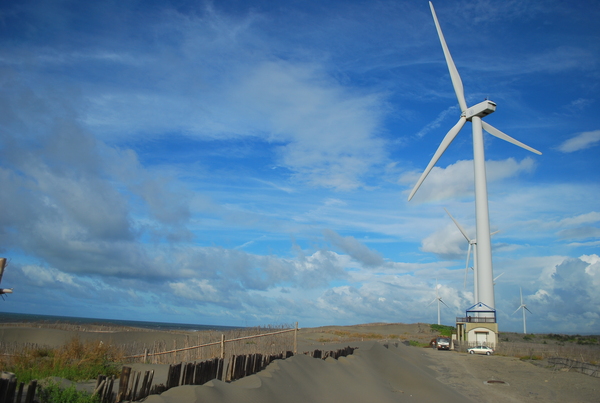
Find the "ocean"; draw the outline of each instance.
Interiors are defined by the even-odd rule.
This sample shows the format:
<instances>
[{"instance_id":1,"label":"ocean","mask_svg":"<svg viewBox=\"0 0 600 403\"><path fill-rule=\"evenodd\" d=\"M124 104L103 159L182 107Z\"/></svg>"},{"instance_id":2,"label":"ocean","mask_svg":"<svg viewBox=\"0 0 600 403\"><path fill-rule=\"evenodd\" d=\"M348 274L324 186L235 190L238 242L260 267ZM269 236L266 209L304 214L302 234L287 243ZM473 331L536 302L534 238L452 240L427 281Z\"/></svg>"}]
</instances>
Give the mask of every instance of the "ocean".
<instances>
[{"instance_id":1,"label":"ocean","mask_svg":"<svg viewBox=\"0 0 600 403\"><path fill-rule=\"evenodd\" d=\"M156 330L178 330L189 331L212 330L226 330L239 329L240 327L225 326L194 324L169 323L161 322L152 322L109 319L89 318L43 315L30 314L10 313L0 312L0 323L23 323L36 322L57 323L113 325L142 328Z\"/></svg>"}]
</instances>

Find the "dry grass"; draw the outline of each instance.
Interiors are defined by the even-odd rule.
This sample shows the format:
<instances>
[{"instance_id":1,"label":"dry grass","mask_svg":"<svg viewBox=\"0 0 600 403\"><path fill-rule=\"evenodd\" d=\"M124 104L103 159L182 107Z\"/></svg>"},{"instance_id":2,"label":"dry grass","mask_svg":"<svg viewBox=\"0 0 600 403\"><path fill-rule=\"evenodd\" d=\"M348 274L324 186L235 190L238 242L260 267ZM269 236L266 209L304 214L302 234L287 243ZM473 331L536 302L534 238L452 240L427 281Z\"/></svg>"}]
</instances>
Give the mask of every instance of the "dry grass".
<instances>
[{"instance_id":1,"label":"dry grass","mask_svg":"<svg viewBox=\"0 0 600 403\"><path fill-rule=\"evenodd\" d=\"M274 332L287 329L293 329L292 325L271 326L237 329L226 331L162 331L158 332L146 329L101 325L77 325L65 323L54 323L39 322L24 324L15 323L0 325L0 327L30 327L45 329L55 329L78 332L78 334L123 332L134 331L145 331L156 334L157 338L151 341L141 342L135 339L130 342L119 344L113 347L119 350L122 357L141 355L147 354L147 362L159 364L175 364L181 362L201 361L219 357L221 353L220 339L222 334L228 340ZM254 339L225 343L225 356L244 355L257 353L268 354L278 354L282 352L293 350L294 342L294 332L290 332L282 334L262 337ZM42 351L52 349L47 346L30 343L12 342L0 342L0 357L22 356L24 351ZM215 345L199 348L193 347L211 343ZM186 349L187 350L164 354L167 351ZM142 358L136 358L127 361L141 362Z\"/></svg>"},{"instance_id":2,"label":"dry grass","mask_svg":"<svg viewBox=\"0 0 600 403\"><path fill-rule=\"evenodd\" d=\"M578 361L594 364L600 363L600 346L589 345L567 344L561 345L557 344L524 342L500 342L496 349L496 353L501 355L517 357L523 359L540 360L553 357L567 358Z\"/></svg>"},{"instance_id":3,"label":"dry grass","mask_svg":"<svg viewBox=\"0 0 600 403\"><path fill-rule=\"evenodd\" d=\"M78 338L74 338L62 347L53 349L41 347L35 348L26 347L18 354L11 356L5 356L2 360L2 369L15 373L20 382L28 382L34 379L41 379L52 376L56 376L75 381L85 380L95 378L100 374L117 375L120 369L114 364L123 361L123 352L117 347L95 342L82 343Z\"/></svg>"},{"instance_id":4,"label":"dry grass","mask_svg":"<svg viewBox=\"0 0 600 403\"><path fill-rule=\"evenodd\" d=\"M498 344L495 348L495 353L500 355L519 358L523 360L531 360L536 361L556 357L566 358L577 361L596 365L600 363L600 338L593 336L547 335L544 334L538 335L531 334L525 335L517 333L501 333ZM458 351L466 351L466 347L472 347L465 344L460 346L456 346Z\"/></svg>"}]
</instances>

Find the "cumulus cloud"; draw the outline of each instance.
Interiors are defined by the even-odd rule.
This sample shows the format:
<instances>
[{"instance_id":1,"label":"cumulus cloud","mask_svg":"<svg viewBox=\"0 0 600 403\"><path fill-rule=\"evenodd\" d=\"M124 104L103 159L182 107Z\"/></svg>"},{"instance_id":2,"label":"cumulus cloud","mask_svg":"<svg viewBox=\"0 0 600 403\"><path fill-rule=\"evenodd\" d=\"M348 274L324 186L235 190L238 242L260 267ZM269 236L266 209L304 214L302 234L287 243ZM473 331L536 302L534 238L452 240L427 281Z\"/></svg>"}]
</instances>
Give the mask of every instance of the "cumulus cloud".
<instances>
[{"instance_id":1,"label":"cumulus cloud","mask_svg":"<svg viewBox=\"0 0 600 403\"><path fill-rule=\"evenodd\" d=\"M540 278L537 288L531 296L524 293L524 298L529 308L536 314L527 320L548 331L554 331L571 332L575 329L586 327L598 327L597 317L600 312L600 299L597 290L600 285L600 271L599 267L600 258L596 255L584 255L579 258L565 258L559 264L555 265L550 276Z\"/></svg>"},{"instance_id":2,"label":"cumulus cloud","mask_svg":"<svg viewBox=\"0 0 600 403\"><path fill-rule=\"evenodd\" d=\"M466 249L468 246L468 242L452 222L423 239L421 249L422 251L435 254L444 259L455 259L462 258L466 259ZM472 233L470 237L475 240L475 231L469 228L470 232Z\"/></svg>"},{"instance_id":3,"label":"cumulus cloud","mask_svg":"<svg viewBox=\"0 0 600 403\"><path fill-rule=\"evenodd\" d=\"M597 145L600 143L600 130L596 130L594 131L582 132L567 140L558 146L558 150L565 153L569 153L581 150L588 149Z\"/></svg>"},{"instance_id":4,"label":"cumulus cloud","mask_svg":"<svg viewBox=\"0 0 600 403\"><path fill-rule=\"evenodd\" d=\"M464 197L470 195L473 191L473 187L474 177L472 160L461 160L444 168L434 167L417 192L414 198L421 201L435 201L444 200L455 197ZM486 172L488 183L497 182L523 174L532 172L535 167L535 161L528 157L520 161L513 158L497 161L486 161ZM400 176L399 183L415 185L422 172L411 172Z\"/></svg>"}]
</instances>

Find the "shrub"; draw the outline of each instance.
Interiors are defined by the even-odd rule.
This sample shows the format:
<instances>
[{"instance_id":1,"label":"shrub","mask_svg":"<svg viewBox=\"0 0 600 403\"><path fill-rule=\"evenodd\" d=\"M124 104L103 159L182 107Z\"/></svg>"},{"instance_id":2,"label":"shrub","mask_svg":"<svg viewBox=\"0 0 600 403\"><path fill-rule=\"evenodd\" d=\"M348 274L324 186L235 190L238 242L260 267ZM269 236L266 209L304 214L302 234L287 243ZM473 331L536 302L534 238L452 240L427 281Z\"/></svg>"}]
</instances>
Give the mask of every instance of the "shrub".
<instances>
[{"instance_id":1,"label":"shrub","mask_svg":"<svg viewBox=\"0 0 600 403\"><path fill-rule=\"evenodd\" d=\"M523 356L519 357L521 361L522 360L540 360L544 359L540 356L533 355L529 355L527 356Z\"/></svg>"},{"instance_id":2,"label":"shrub","mask_svg":"<svg viewBox=\"0 0 600 403\"><path fill-rule=\"evenodd\" d=\"M427 347L430 345L427 343L422 343L418 341L412 340L411 340L408 342L410 346L419 347Z\"/></svg>"},{"instance_id":3,"label":"shrub","mask_svg":"<svg viewBox=\"0 0 600 403\"><path fill-rule=\"evenodd\" d=\"M18 356L14 357L6 366L6 370L15 373L20 382L28 382L34 379L41 379L53 376L61 377L73 381L87 380L96 378L100 374L109 376L120 374L116 363L122 361L124 355L117 347L95 342L82 343L78 338L74 338L62 347L54 349L43 348L31 349L26 349Z\"/></svg>"},{"instance_id":4,"label":"shrub","mask_svg":"<svg viewBox=\"0 0 600 403\"><path fill-rule=\"evenodd\" d=\"M430 327L432 330L444 336L451 337L452 333L455 331L455 327L451 326L443 325L431 324Z\"/></svg>"},{"instance_id":5,"label":"shrub","mask_svg":"<svg viewBox=\"0 0 600 403\"><path fill-rule=\"evenodd\" d=\"M52 383L43 387L39 386L38 393L38 398L41 403L100 403L99 397L83 391L77 391L74 385L64 389L61 389L56 383Z\"/></svg>"}]
</instances>

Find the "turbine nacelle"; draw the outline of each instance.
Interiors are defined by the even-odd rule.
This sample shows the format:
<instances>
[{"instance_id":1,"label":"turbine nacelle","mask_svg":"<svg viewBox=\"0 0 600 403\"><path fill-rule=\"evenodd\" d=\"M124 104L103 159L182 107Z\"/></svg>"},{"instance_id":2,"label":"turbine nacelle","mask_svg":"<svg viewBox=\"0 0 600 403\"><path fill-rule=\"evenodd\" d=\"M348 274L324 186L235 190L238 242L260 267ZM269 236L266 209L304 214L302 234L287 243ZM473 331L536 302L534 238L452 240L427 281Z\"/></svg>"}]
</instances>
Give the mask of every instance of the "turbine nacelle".
<instances>
[{"instance_id":1,"label":"turbine nacelle","mask_svg":"<svg viewBox=\"0 0 600 403\"><path fill-rule=\"evenodd\" d=\"M486 100L469 108L460 115L465 118L470 122L473 117L477 117L482 118L492 113L496 110L496 103L490 100Z\"/></svg>"}]
</instances>

